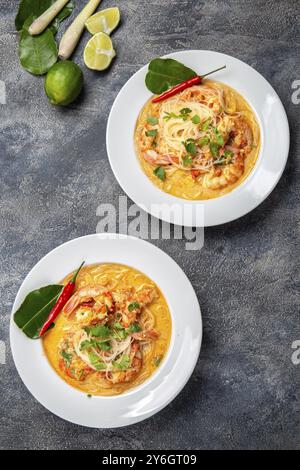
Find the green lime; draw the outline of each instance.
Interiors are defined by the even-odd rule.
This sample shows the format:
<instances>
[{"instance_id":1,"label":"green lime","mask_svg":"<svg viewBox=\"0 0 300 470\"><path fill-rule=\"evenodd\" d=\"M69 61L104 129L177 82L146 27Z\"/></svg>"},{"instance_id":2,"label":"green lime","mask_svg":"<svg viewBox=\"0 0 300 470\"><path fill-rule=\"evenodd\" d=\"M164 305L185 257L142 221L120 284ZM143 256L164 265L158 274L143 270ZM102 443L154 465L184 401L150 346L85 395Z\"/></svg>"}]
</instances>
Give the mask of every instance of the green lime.
<instances>
[{"instance_id":1,"label":"green lime","mask_svg":"<svg viewBox=\"0 0 300 470\"><path fill-rule=\"evenodd\" d=\"M65 106L73 102L79 95L83 86L83 75L82 71L78 65L71 61L66 60L58 62L51 67L46 76L45 81L45 91L51 103L51 104Z\"/></svg>"}]
</instances>

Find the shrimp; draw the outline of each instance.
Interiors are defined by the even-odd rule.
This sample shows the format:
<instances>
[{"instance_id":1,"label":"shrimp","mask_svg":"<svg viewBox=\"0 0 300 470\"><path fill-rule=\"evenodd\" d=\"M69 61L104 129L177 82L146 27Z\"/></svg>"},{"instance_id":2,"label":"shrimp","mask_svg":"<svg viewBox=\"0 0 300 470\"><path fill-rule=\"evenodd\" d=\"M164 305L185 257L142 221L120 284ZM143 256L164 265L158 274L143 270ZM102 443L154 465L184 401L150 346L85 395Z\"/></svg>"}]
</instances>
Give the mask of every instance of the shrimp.
<instances>
[{"instance_id":1,"label":"shrimp","mask_svg":"<svg viewBox=\"0 0 300 470\"><path fill-rule=\"evenodd\" d=\"M220 168L215 169L208 174L204 176L203 183L204 186L209 189L220 189L225 187L236 182L242 175L244 171L244 159L239 153L232 163L226 165L220 172Z\"/></svg>"},{"instance_id":2,"label":"shrimp","mask_svg":"<svg viewBox=\"0 0 300 470\"><path fill-rule=\"evenodd\" d=\"M69 316L80 306L86 307L94 313L102 313L105 317L107 313L114 313L114 301L111 292L107 290L104 286L98 285L88 285L75 292L75 293L70 299L67 303L64 308L64 313Z\"/></svg>"},{"instance_id":3,"label":"shrimp","mask_svg":"<svg viewBox=\"0 0 300 470\"><path fill-rule=\"evenodd\" d=\"M72 335L68 335L68 337L62 340L59 346L59 368L68 376L76 380L81 381L86 380L87 376L94 372L92 368L87 365L80 357L78 357L72 345Z\"/></svg>"},{"instance_id":4,"label":"shrimp","mask_svg":"<svg viewBox=\"0 0 300 470\"><path fill-rule=\"evenodd\" d=\"M126 370L109 372L106 375L106 379L114 384L118 384L125 383L132 381L140 371L142 366L142 356L139 343L137 341L133 341L131 345L130 360L130 368Z\"/></svg>"},{"instance_id":5,"label":"shrimp","mask_svg":"<svg viewBox=\"0 0 300 470\"><path fill-rule=\"evenodd\" d=\"M159 333L154 329L148 329L150 330L146 330L136 333L132 333L131 336L135 339L140 341L149 339L150 340L157 340L159 336Z\"/></svg>"},{"instance_id":6,"label":"shrimp","mask_svg":"<svg viewBox=\"0 0 300 470\"><path fill-rule=\"evenodd\" d=\"M153 301L156 296L156 292L154 288L150 287L145 287L136 293L132 290L125 290L114 293L114 299L115 303L116 311L120 313L121 317L120 321L123 327L127 328L136 321L137 317L141 312L143 307L149 304ZM133 309L133 303L137 304Z\"/></svg>"},{"instance_id":7,"label":"shrimp","mask_svg":"<svg viewBox=\"0 0 300 470\"><path fill-rule=\"evenodd\" d=\"M244 118L239 118L235 120L235 123L230 134L231 146L240 150L243 149L247 154L251 150L253 143L253 135L250 127L247 123Z\"/></svg>"},{"instance_id":8,"label":"shrimp","mask_svg":"<svg viewBox=\"0 0 300 470\"><path fill-rule=\"evenodd\" d=\"M143 155L144 159L149 163L152 165L162 165L164 166L171 165L174 163L179 163L179 158L172 155L161 155L157 152L154 150L147 150Z\"/></svg>"}]
</instances>

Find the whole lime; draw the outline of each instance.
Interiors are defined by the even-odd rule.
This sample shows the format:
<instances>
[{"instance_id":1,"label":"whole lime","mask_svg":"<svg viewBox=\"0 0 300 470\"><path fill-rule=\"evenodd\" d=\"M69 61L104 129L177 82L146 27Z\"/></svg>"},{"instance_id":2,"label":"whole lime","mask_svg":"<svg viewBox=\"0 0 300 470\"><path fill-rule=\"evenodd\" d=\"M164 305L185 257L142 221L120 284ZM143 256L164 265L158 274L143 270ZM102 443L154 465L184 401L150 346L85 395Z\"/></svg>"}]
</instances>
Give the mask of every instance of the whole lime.
<instances>
[{"instance_id":1,"label":"whole lime","mask_svg":"<svg viewBox=\"0 0 300 470\"><path fill-rule=\"evenodd\" d=\"M73 102L79 95L83 86L83 73L79 66L71 61L67 60L58 62L51 67L46 76L45 81L45 91L51 103L55 105L65 106Z\"/></svg>"}]
</instances>

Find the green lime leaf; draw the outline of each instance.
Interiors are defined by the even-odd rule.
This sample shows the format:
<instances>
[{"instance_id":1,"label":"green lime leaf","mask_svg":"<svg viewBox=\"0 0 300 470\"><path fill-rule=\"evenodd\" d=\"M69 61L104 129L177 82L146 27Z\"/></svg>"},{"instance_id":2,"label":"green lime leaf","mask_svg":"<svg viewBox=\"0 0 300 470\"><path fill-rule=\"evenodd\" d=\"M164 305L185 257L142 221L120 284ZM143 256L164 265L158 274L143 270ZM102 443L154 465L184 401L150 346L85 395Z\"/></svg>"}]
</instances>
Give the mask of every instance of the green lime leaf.
<instances>
[{"instance_id":1,"label":"green lime leaf","mask_svg":"<svg viewBox=\"0 0 300 470\"><path fill-rule=\"evenodd\" d=\"M50 26L50 28L54 35L56 34L59 28L61 22L63 22L72 12L75 7L75 2L73 1L69 1L66 5L55 18Z\"/></svg>"},{"instance_id":2,"label":"green lime leaf","mask_svg":"<svg viewBox=\"0 0 300 470\"><path fill-rule=\"evenodd\" d=\"M26 20L30 17L32 17L32 21L37 18L49 8L57 0L21 0L19 6L17 15L15 19L15 24L17 31L21 31ZM71 14L75 6L75 1L70 1L57 16L54 20L50 26L54 30L52 31L55 35L60 23Z\"/></svg>"},{"instance_id":3,"label":"green lime leaf","mask_svg":"<svg viewBox=\"0 0 300 470\"><path fill-rule=\"evenodd\" d=\"M14 314L14 320L18 327L30 338L35 339L39 337L39 332L48 317L51 310L55 304L62 290L63 286L59 285L49 285L33 291L28 294L19 308Z\"/></svg>"},{"instance_id":4,"label":"green lime leaf","mask_svg":"<svg viewBox=\"0 0 300 470\"><path fill-rule=\"evenodd\" d=\"M32 22L32 18L25 21L21 34L19 46L19 54L20 62L24 69L35 75L44 75L52 66L57 60L58 53L57 49L57 45L52 31L48 28L41 34L37 36L31 36L28 32L28 28Z\"/></svg>"},{"instance_id":5,"label":"green lime leaf","mask_svg":"<svg viewBox=\"0 0 300 470\"><path fill-rule=\"evenodd\" d=\"M160 94L164 92L170 88L191 78L197 76L196 72L177 61L173 59L168 59L156 58L150 62L145 80L146 86L152 93L156 94Z\"/></svg>"},{"instance_id":6,"label":"green lime leaf","mask_svg":"<svg viewBox=\"0 0 300 470\"><path fill-rule=\"evenodd\" d=\"M21 30L26 20L31 16L35 18L39 17L42 13L48 9L56 0L21 0L19 6L17 15L15 19L15 24L17 31Z\"/></svg>"}]
</instances>

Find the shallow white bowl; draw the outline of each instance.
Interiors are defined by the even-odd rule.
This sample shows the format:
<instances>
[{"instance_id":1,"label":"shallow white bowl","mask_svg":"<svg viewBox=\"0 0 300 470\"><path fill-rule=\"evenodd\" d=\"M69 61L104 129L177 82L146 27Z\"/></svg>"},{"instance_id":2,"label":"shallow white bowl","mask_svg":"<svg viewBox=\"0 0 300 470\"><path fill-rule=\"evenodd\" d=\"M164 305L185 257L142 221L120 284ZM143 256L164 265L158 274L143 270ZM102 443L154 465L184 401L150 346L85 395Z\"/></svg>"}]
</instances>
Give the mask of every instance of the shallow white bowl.
<instances>
[{"instance_id":1,"label":"shallow white bowl","mask_svg":"<svg viewBox=\"0 0 300 470\"><path fill-rule=\"evenodd\" d=\"M111 166L116 178L123 189L131 199L149 213L168 222L189 226L203 225L196 219L196 207L202 204L204 211L204 226L212 226L232 221L248 213L260 204L272 191L282 175L288 155L289 147L289 128L286 113L278 96L272 87L260 74L247 64L231 56L213 51L191 50L173 53L166 56L178 60L196 71L199 75L219 67L226 65L226 69L216 74L211 78L225 83L237 90L248 102L256 114L261 130L262 143L259 157L254 169L246 180L230 193L222 197L206 201L189 201L175 197L162 191L151 182L142 170L135 153L134 144L134 132L137 118L142 107L151 96L145 85L145 76L147 72L148 64L132 76L120 91L112 107L107 126L107 150ZM160 204L191 206L190 210L185 211L186 216L183 223L182 218L175 213L162 213L159 209Z\"/></svg>"},{"instance_id":2,"label":"shallow white bowl","mask_svg":"<svg viewBox=\"0 0 300 470\"><path fill-rule=\"evenodd\" d=\"M42 258L29 273L20 287L13 306L10 328L11 348L16 367L25 385L36 399L49 410L58 416L74 423L90 427L107 428L126 426L148 418L166 406L181 390L191 376L199 355L202 337L202 322L199 304L191 283L178 265L165 253L153 245L142 240L122 235L102 234L95 234L75 239L64 244L55 249ZM120 396L88 398L86 394L75 389L62 380L50 365L44 353L41 341L28 339L13 321L13 314L29 292L44 285L57 283L80 264L84 259L86 264L111 262L124 264L136 268L151 278L161 289L168 303L172 319L172 335L169 350L162 364L150 378L138 387Z\"/></svg>"}]
</instances>

